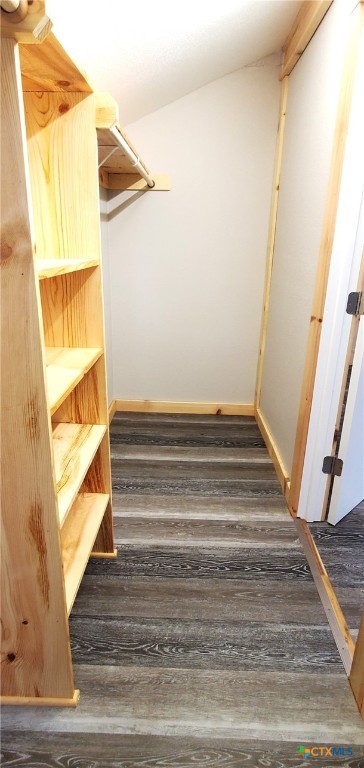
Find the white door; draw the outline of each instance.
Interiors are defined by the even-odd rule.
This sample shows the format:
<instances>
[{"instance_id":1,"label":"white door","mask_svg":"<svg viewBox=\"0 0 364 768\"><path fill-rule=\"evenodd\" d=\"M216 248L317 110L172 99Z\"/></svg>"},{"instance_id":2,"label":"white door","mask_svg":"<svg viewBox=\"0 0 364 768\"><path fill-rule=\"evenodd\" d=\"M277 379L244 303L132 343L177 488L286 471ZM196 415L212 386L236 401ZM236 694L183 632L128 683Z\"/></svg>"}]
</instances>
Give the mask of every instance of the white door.
<instances>
[{"instance_id":1,"label":"white door","mask_svg":"<svg viewBox=\"0 0 364 768\"><path fill-rule=\"evenodd\" d=\"M324 457L333 455L333 441L352 325L352 317L346 313L347 294L358 291L364 242L364 156L363 147L364 125L364 38L363 34L347 137L334 234L328 283L316 375L297 516L310 522L323 520L326 515L326 493L328 476L322 472ZM337 517L333 510L331 519ZM335 495L338 489L336 481ZM364 324L363 318L359 324Z\"/></svg>"},{"instance_id":2,"label":"white door","mask_svg":"<svg viewBox=\"0 0 364 768\"><path fill-rule=\"evenodd\" d=\"M330 524L335 525L356 506L364 499L364 319L361 319L356 344L345 412L342 429L339 451L339 458L344 462L341 476L334 479L329 511L327 519Z\"/></svg>"}]
</instances>

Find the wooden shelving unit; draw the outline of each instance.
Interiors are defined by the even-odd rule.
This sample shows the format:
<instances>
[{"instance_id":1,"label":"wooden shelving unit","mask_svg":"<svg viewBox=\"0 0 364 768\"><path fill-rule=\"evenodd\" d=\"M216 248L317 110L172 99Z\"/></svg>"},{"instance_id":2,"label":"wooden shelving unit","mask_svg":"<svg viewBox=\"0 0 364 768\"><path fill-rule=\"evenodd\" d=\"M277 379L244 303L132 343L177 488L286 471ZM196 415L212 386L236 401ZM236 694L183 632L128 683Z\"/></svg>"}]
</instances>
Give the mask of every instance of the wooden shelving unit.
<instances>
[{"instance_id":1,"label":"wooden shelving unit","mask_svg":"<svg viewBox=\"0 0 364 768\"><path fill-rule=\"evenodd\" d=\"M60 527L64 525L65 519L72 505L76 498L82 483L99 446L107 430L106 426L64 423L57 423L53 431L52 438L58 508Z\"/></svg>"},{"instance_id":2,"label":"wooden shelving unit","mask_svg":"<svg viewBox=\"0 0 364 768\"><path fill-rule=\"evenodd\" d=\"M48 399L51 416L55 413L68 396L102 354L102 348L89 349L75 348L54 348L45 348L45 358Z\"/></svg>"},{"instance_id":3,"label":"wooden shelving unit","mask_svg":"<svg viewBox=\"0 0 364 768\"><path fill-rule=\"evenodd\" d=\"M115 557L111 508L111 488L99 220L99 188L95 115L95 96L90 85L52 33L45 37L49 25L44 14L44 2L40 0L29 8L34 17L33 29L28 17L25 26L6 24L1 47L2 106L1 115L2 233L1 285L2 293L2 519L2 611L3 634L2 693L3 703L75 706L79 694L75 690L67 619L91 552L98 557ZM43 42L30 45L38 29L42 29Z\"/></svg>"},{"instance_id":4,"label":"wooden shelving unit","mask_svg":"<svg viewBox=\"0 0 364 768\"><path fill-rule=\"evenodd\" d=\"M35 262L39 280L73 272L80 270L89 269L100 264L96 259L40 259Z\"/></svg>"},{"instance_id":5,"label":"wooden shelving unit","mask_svg":"<svg viewBox=\"0 0 364 768\"><path fill-rule=\"evenodd\" d=\"M71 510L70 514L63 527L61 533L62 558L64 570L67 613L70 614L83 574L82 563L88 560L99 528L110 500L108 494L94 493L86 493L79 495Z\"/></svg>"}]
</instances>

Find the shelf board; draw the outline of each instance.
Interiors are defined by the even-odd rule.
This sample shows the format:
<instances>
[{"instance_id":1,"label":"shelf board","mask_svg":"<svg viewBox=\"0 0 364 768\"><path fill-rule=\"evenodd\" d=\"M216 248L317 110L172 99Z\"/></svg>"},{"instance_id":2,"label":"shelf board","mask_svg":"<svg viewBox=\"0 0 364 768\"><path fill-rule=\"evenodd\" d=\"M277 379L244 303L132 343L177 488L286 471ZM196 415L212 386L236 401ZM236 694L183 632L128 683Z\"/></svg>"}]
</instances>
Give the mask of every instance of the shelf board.
<instances>
[{"instance_id":1,"label":"shelf board","mask_svg":"<svg viewBox=\"0 0 364 768\"><path fill-rule=\"evenodd\" d=\"M47 381L48 397L51 415L54 413L87 372L99 358L102 354L103 350L100 348L77 348L47 347L45 351L46 373Z\"/></svg>"},{"instance_id":2,"label":"shelf board","mask_svg":"<svg viewBox=\"0 0 364 768\"><path fill-rule=\"evenodd\" d=\"M53 451L59 516L60 526L64 524L67 515L77 495L85 476L106 431L106 425L90 425L66 423L58 423L53 430Z\"/></svg>"},{"instance_id":3,"label":"shelf board","mask_svg":"<svg viewBox=\"0 0 364 768\"><path fill-rule=\"evenodd\" d=\"M78 271L91 268L99 265L99 261L96 259L36 259L36 268L39 280L53 277Z\"/></svg>"},{"instance_id":4,"label":"shelf board","mask_svg":"<svg viewBox=\"0 0 364 768\"><path fill-rule=\"evenodd\" d=\"M76 65L72 56L72 60L53 32L50 32L40 45L20 45L20 60L23 90L25 92L61 92L65 91L91 93L95 90L82 69Z\"/></svg>"},{"instance_id":5,"label":"shelf board","mask_svg":"<svg viewBox=\"0 0 364 768\"><path fill-rule=\"evenodd\" d=\"M45 354L46 366L58 366L63 368L82 369L83 373L87 372L99 358L102 354L103 350L100 348L79 348L57 347L46 347Z\"/></svg>"},{"instance_id":6,"label":"shelf board","mask_svg":"<svg viewBox=\"0 0 364 768\"><path fill-rule=\"evenodd\" d=\"M49 403L51 415L56 411L70 393L83 377L83 371L79 369L65 368L57 366L51 365L46 368L47 387Z\"/></svg>"},{"instance_id":7,"label":"shelf board","mask_svg":"<svg viewBox=\"0 0 364 768\"><path fill-rule=\"evenodd\" d=\"M109 500L109 494L96 494L86 493L78 496L71 510L61 531L61 544L65 583L66 601L68 613L70 613L85 569Z\"/></svg>"}]
</instances>

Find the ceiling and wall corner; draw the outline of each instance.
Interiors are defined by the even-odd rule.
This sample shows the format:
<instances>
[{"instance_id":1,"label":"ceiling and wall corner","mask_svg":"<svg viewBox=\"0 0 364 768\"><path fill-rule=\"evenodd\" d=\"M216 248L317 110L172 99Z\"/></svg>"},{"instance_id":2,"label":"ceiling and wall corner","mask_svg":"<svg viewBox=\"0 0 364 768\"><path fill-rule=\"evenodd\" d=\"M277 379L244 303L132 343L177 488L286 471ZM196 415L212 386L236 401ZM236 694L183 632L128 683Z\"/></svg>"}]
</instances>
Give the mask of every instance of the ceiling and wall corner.
<instances>
[{"instance_id":1,"label":"ceiling and wall corner","mask_svg":"<svg viewBox=\"0 0 364 768\"><path fill-rule=\"evenodd\" d=\"M280 50L302 3L298 0L172 0L133 0L132 4L117 0L105 0L101 3L88 3L86 15L84 2L72 0L46 0L55 31L66 47L82 65L97 88L102 91L109 91L119 104L121 125L126 125L197 89L206 84L260 60Z\"/></svg>"}]
</instances>

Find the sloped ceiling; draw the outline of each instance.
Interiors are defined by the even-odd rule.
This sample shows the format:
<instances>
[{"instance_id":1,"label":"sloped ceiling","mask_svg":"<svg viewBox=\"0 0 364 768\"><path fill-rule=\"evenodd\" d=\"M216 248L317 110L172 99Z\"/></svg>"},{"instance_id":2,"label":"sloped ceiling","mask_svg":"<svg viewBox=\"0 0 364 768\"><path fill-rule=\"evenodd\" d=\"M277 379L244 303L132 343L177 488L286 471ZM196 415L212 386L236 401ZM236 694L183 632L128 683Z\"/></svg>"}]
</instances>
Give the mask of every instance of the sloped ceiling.
<instances>
[{"instance_id":1,"label":"sloped ceiling","mask_svg":"<svg viewBox=\"0 0 364 768\"><path fill-rule=\"evenodd\" d=\"M218 78L257 61L280 50L301 4L298 0L103 0L87 3L83 0L48 0L49 13L54 23L54 28L62 43L84 68L97 88L111 93L119 104L121 122L124 126L153 111Z\"/></svg>"}]
</instances>

